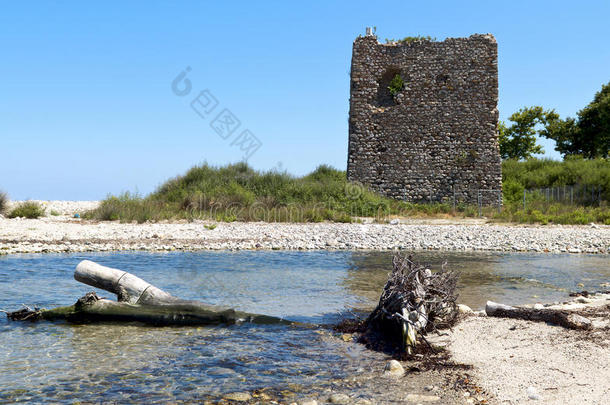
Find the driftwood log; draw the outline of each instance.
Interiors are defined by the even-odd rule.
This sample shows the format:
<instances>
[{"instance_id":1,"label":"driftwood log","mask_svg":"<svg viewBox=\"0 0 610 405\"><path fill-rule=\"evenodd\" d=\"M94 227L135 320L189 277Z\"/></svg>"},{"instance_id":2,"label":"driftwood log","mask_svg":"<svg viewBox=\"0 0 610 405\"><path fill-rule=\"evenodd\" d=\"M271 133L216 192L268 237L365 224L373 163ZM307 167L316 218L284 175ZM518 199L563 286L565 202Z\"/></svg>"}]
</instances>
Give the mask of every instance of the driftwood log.
<instances>
[{"instance_id":1,"label":"driftwood log","mask_svg":"<svg viewBox=\"0 0 610 405\"><path fill-rule=\"evenodd\" d=\"M191 325L232 324L246 322L269 324L276 323L292 324L292 322L274 317L237 311L231 308L209 305L198 301L180 299L127 272L103 266L87 260L78 264L74 274L75 280L116 294L117 301L99 298L95 292L91 292L78 299L74 305L50 309L25 308L18 311L6 313L10 320L66 320L72 322L139 322L155 325Z\"/></svg>"},{"instance_id":2,"label":"driftwood log","mask_svg":"<svg viewBox=\"0 0 610 405\"><path fill-rule=\"evenodd\" d=\"M592 324L590 320L580 315L563 310L526 308L524 307L514 307L493 302L489 300L486 305L486 312L487 316L518 319L541 322L546 322L571 329L587 330L592 328Z\"/></svg>"}]
</instances>

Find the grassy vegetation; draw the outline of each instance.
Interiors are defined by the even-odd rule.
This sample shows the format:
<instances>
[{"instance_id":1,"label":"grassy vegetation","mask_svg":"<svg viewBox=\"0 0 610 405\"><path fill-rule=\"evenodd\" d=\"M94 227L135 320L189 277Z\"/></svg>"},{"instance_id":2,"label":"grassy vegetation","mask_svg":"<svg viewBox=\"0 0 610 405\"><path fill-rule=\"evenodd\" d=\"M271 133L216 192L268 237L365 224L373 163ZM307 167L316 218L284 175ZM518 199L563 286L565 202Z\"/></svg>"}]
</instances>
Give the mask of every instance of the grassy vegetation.
<instances>
[{"instance_id":1,"label":"grassy vegetation","mask_svg":"<svg viewBox=\"0 0 610 405\"><path fill-rule=\"evenodd\" d=\"M408 36L401 39L392 39L386 38L385 40L387 44L396 43L410 43L420 41L436 41L437 39L436 37L417 35L419 36Z\"/></svg>"},{"instance_id":2,"label":"grassy vegetation","mask_svg":"<svg viewBox=\"0 0 610 405\"><path fill-rule=\"evenodd\" d=\"M603 200L610 201L610 160L604 159L585 160L581 159L570 159L562 161L557 161L546 159L530 159L525 161L507 160L502 163L503 188L505 200L509 202L522 199L524 188L528 189L567 186L578 184L592 186L598 186L605 190Z\"/></svg>"},{"instance_id":3,"label":"grassy vegetation","mask_svg":"<svg viewBox=\"0 0 610 405\"><path fill-rule=\"evenodd\" d=\"M610 160L604 159L587 160L581 159L570 159L563 161L556 161L545 159L532 159L525 161L506 160L502 164L504 206L502 212L493 214L493 219L501 221L527 223L587 224L592 222L610 225L610 209L607 204L610 199ZM601 202L589 205L583 204L579 205L566 202L547 201L543 194L531 193L526 194L525 210L523 202L524 189L536 189L569 186L578 185L600 190Z\"/></svg>"},{"instance_id":4,"label":"grassy vegetation","mask_svg":"<svg viewBox=\"0 0 610 405\"><path fill-rule=\"evenodd\" d=\"M373 217L384 218L389 215L412 215L429 216L441 214L450 215L452 208L449 204L412 204L383 197L359 185L347 182L345 172L323 165L308 175L301 177L292 176L284 172L257 172L244 163L240 163L218 168L207 165L192 168L185 175L169 180L151 195L144 197L129 193L109 197L101 203L100 207L85 214L85 218L103 220L119 220L125 222L142 222L169 219L210 219L220 221L317 222L325 221L351 222L357 217ZM467 209L473 216L477 210Z\"/></svg>"},{"instance_id":5,"label":"grassy vegetation","mask_svg":"<svg viewBox=\"0 0 610 405\"><path fill-rule=\"evenodd\" d=\"M358 184L347 182L345 172L323 165L304 177L296 177L283 172L257 172L243 162L218 168L207 165L192 168L186 174L167 181L153 193L145 197L130 193L109 197L96 209L85 214L84 218L102 220L119 220L123 222L142 222L175 219L208 219L220 221L313 222L327 221L351 222L360 217L375 217L379 220L385 220L390 216L447 217L451 216L474 217L478 215L478 207L458 204L455 211L450 203L418 204L403 202L383 197ZM578 206L547 202L537 194L528 194L526 209L523 209L523 188L555 187L576 184L596 185L604 188L607 194L610 190L610 162L603 160L570 160L563 162L544 160L531 160L526 162L508 161L503 163L504 206L501 213L491 207L483 209L483 214L495 220L515 222L582 224L593 222L610 224L610 211L604 203L600 206Z\"/></svg>"},{"instance_id":6,"label":"grassy vegetation","mask_svg":"<svg viewBox=\"0 0 610 405\"><path fill-rule=\"evenodd\" d=\"M0 191L0 214L3 214L6 210L8 208L8 204L9 200L7 193Z\"/></svg>"},{"instance_id":7,"label":"grassy vegetation","mask_svg":"<svg viewBox=\"0 0 610 405\"><path fill-rule=\"evenodd\" d=\"M550 203L542 201L538 201L527 205L525 210L520 204L515 204L505 205L500 213L492 213L490 216L493 220L501 222L532 223L536 223L545 225L550 223L559 224L581 224L598 223L610 225L610 210L606 204L599 207L590 207L557 203Z\"/></svg>"},{"instance_id":8,"label":"grassy vegetation","mask_svg":"<svg viewBox=\"0 0 610 405\"><path fill-rule=\"evenodd\" d=\"M38 218L44 215L44 209L36 202L27 201L22 203L21 203L14 208L9 214L9 218L22 217L32 219Z\"/></svg>"}]
</instances>

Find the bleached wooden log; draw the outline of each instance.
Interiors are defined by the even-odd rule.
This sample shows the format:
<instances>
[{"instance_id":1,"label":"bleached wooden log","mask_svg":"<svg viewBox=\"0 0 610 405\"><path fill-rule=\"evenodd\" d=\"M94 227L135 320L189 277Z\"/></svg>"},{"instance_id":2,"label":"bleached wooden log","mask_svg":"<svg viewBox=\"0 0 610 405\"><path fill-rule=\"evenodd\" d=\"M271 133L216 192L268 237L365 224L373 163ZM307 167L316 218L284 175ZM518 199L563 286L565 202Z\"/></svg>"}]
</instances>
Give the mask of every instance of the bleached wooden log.
<instances>
[{"instance_id":1,"label":"bleached wooden log","mask_svg":"<svg viewBox=\"0 0 610 405\"><path fill-rule=\"evenodd\" d=\"M78 281L110 292L116 294L118 302L126 302L132 304L157 304L163 302L175 301L177 299L168 293L154 286L140 278L125 271L120 270L104 266L88 260L84 260L78 264L74 273L74 278Z\"/></svg>"},{"instance_id":2,"label":"bleached wooden log","mask_svg":"<svg viewBox=\"0 0 610 405\"><path fill-rule=\"evenodd\" d=\"M494 317L500 317L550 323L571 329L580 329L587 330L592 328L592 324L590 320L580 315L563 310L543 309L526 308L520 307L514 307L489 301L486 303L486 315Z\"/></svg>"},{"instance_id":3,"label":"bleached wooden log","mask_svg":"<svg viewBox=\"0 0 610 405\"><path fill-rule=\"evenodd\" d=\"M184 300L176 297L127 272L107 267L85 260L78 264L74 274L75 280L116 294L118 301L99 298L94 292L88 293L71 306L48 309L31 309L27 308L6 314L11 320L66 320L72 322L140 322L156 325L192 325L231 324L245 322L268 324L278 323L291 324L294 323L275 317L238 311L228 307L210 305L194 300Z\"/></svg>"}]
</instances>

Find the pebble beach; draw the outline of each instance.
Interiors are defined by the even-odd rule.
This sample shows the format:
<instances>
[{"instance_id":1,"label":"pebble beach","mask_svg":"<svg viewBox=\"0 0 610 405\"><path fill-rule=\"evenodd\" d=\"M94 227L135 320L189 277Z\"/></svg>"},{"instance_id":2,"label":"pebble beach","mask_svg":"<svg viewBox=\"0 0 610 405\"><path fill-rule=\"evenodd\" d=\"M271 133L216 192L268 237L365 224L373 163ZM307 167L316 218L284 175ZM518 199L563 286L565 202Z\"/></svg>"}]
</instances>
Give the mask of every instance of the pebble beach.
<instances>
[{"instance_id":1,"label":"pebble beach","mask_svg":"<svg viewBox=\"0 0 610 405\"><path fill-rule=\"evenodd\" d=\"M197 220L192 222L182 221L138 224L134 223L102 222L84 220L73 215L97 207L96 201L41 201L48 215L37 219L12 218L0 217L0 254L139 250L148 251L268 249L279 250L319 250L323 249L344 250L414 250L529 252L607 254L610 250L610 226L593 224L578 226L503 225L487 223L483 220L436 220L417 221L397 218L389 223L375 223L366 220L362 223L310 223L218 222Z\"/></svg>"}]
</instances>

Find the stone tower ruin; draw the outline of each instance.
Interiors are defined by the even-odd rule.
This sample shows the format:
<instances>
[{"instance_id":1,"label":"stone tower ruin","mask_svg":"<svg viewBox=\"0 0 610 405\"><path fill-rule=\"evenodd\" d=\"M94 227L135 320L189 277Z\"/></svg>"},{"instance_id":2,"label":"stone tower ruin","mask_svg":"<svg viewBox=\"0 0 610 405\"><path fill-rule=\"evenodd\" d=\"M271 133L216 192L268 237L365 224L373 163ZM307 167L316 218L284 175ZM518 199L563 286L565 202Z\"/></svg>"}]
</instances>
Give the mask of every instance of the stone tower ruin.
<instances>
[{"instance_id":1,"label":"stone tower ruin","mask_svg":"<svg viewBox=\"0 0 610 405\"><path fill-rule=\"evenodd\" d=\"M496 204L501 194L501 162L498 143L498 92L497 43L492 34L474 35L467 38L450 38L440 42L423 39L382 44L367 29L367 35L354 40L351 68L348 163L347 174L349 180L359 182L389 197L416 202L441 201L453 201L471 203Z\"/></svg>"}]
</instances>

